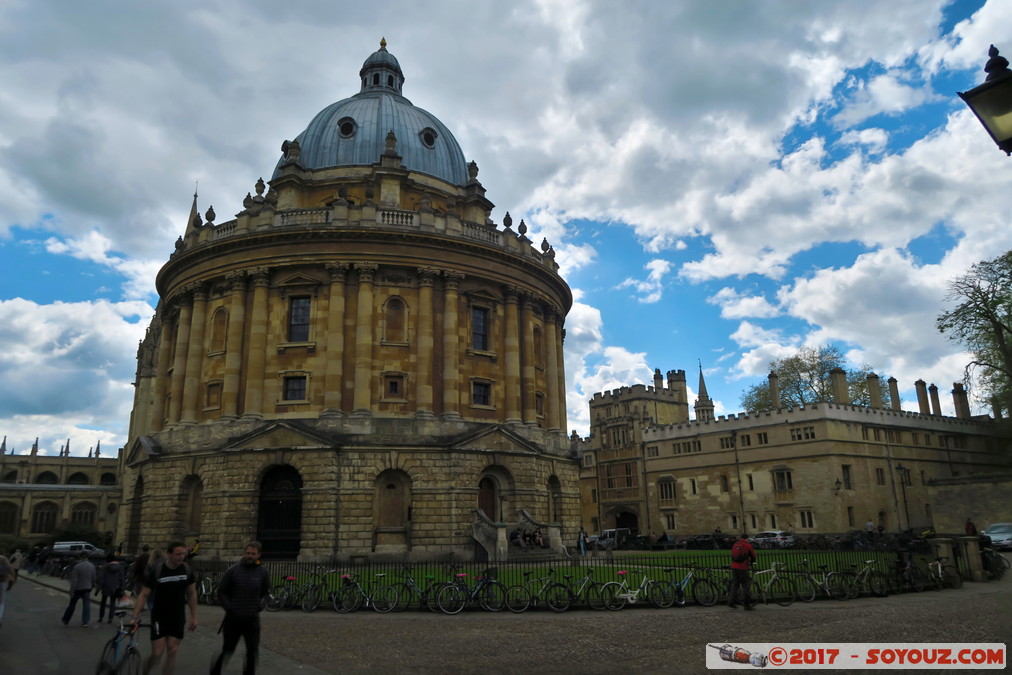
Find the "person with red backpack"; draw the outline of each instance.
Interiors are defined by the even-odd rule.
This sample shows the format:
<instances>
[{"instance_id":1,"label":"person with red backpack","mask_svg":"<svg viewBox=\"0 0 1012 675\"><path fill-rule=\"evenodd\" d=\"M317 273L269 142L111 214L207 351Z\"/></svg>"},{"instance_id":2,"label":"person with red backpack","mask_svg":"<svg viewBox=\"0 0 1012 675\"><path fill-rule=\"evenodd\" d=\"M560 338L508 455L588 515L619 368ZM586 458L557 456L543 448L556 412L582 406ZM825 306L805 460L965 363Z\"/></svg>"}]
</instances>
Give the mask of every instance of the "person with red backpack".
<instances>
[{"instance_id":1,"label":"person with red backpack","mask_svg":"<svg viewBox=\"0 0 1012 675\"><path fill-rule=\"evenodd\" d=\"M746 534L743 532L731 548L731 563L732 579L728 596L728 607L732 609L737 608L738 591L740 587L742 591L744 610L754 610L750 589L752 584L749 573L750 565L756 561L756 552L752 545L747 541Z\"/></svg>"}]
</instances>

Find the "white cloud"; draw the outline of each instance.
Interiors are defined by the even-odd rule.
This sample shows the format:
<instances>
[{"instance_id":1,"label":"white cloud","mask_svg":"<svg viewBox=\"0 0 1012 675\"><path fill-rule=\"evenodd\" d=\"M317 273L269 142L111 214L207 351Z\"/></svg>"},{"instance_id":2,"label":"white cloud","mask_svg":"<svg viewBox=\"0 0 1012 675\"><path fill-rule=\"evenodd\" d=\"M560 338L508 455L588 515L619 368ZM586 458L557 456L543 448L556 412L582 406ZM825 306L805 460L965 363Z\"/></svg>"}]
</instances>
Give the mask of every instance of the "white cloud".
<instances>
[{"instance_id":1,"label":"white cloud","mask_svg":"<svg viewBox=\"0 0 1012 675\"><path fill-rule=\"evenodd\" d=\"M643 267L649 271L646 280L636 280L629 277L619 284L616 288L633 288L640 296L636 298L640 303L651 304L660 301L663 295L663 287L664 279L672 267L671 262L661 259L653 259Z\"/></svg>"},{"instance_id":2,"label":"white cloud","mask_svg":"<svg viewBox=\"0 0 1012 675\"><path fill-rule=\"evenodd\" d=\"M743 295L733 288L723 287L716 294L706 299L708 303L719 306L721 310L721 317L727 319L758 318L768 318L776 316L780 311L764 297Z\"/></svg>"}]
</instances>

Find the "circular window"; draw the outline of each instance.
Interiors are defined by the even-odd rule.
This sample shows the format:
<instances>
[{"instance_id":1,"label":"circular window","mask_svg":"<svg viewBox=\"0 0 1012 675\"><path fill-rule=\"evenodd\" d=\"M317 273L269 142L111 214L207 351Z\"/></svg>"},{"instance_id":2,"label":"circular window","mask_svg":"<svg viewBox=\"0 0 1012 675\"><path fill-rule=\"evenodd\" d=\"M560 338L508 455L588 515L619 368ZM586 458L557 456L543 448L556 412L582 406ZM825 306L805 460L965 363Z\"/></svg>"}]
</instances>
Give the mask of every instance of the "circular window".
<instances>
[{"instance_id":1,"label":"circular window","mask_svg":"<svg viewBox=\"0 0 1012 675\"><path fill-rule=\"evenodd\" d=\"M437 137L437 133L431 128L424 128L419 135L421 140L424 145L429 148L434 148Z\"/></svg>"},{"instance_id":2,"label":"circular window","mask_svg":"<svg viewBox=\"0 0 1012 675\"><path fill-rule=\"evenodd\" d=\"M357 126L355 122L352 118L346 117L339 120L338 127L341 137L346 138L353 137L357 129Z\"/></svg>"}]
</instances>

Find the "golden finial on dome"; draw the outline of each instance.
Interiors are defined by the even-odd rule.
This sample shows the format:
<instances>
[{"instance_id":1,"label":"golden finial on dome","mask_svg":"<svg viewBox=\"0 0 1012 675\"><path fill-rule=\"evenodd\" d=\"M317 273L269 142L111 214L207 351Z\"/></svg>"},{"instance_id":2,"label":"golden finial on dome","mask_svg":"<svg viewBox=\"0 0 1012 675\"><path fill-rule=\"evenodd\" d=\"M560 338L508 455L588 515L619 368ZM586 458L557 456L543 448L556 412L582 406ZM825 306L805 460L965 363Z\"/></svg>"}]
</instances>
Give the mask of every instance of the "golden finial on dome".
<instances>
[{"instance_id":1,"label":"golden finial on dome","mask_svg":"<svg viewBox=\"0 0 1012 675\"><path fill-rule=\"evenodd\" d=\"M383 38L382 36L380 43L380 47L381 49L385 49L387 45L387 43L384 36Z\"/></svg>"}]
</instances>

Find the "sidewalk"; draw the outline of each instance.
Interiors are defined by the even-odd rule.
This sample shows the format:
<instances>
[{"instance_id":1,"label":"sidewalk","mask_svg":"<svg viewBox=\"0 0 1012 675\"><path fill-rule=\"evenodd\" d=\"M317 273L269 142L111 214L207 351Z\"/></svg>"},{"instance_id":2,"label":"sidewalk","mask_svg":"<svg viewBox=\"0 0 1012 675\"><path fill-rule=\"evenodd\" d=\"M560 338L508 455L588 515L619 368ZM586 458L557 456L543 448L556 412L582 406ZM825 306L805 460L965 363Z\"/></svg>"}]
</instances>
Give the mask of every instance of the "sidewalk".
<instances>
[{"instance_id":1,"label":"sidewalk","mask_svg":"<svg viewBox=\"0 0 1012 675\"><path fill-rule=\"evenodd\" d=\"M216 606L198 605L198 629L192 633L187 633L179 652L176 673L200 673L208 671L213 658L220 652L222 639L217 630L224 616L222 608ZM258 667L258 672L271 673L303 673L307 675L325 675L326 672L297 662L261 646ZM64 593L69 596L69 583L64 579L47 576L38 576L22 572L18 578L19 583L28 582ZM245 649L241 640L234 655L224 672L229 673L241 673ZM92 613L97 620L98 602L92 602ZM141 651L144 656L150 654L149 644L144 644Z\"/></svg>"}]
</instances>

